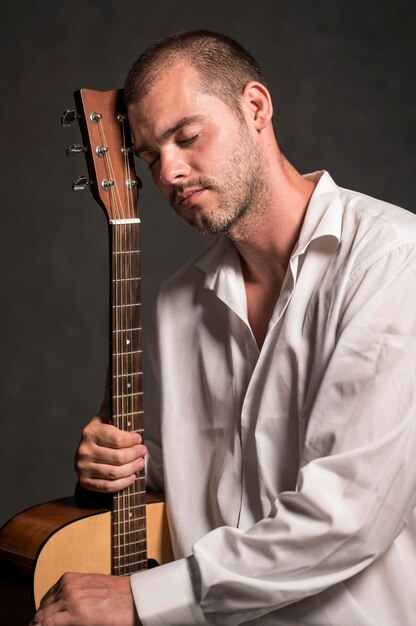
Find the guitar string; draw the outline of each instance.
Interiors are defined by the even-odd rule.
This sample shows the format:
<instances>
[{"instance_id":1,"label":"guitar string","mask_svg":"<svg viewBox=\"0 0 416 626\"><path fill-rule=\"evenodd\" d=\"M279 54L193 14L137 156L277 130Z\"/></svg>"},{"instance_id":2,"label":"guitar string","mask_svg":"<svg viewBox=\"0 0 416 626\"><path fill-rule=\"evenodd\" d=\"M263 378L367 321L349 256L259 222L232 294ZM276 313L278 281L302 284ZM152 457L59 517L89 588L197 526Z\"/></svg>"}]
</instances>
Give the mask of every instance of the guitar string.
<instances>
[{"instance_id":1,"label":"guitar string","mask_svg":"<svg viewBox=\"0 0 416 626\"><path fill-rule=\"evenodd\" d=\"M126 149L125 124L123 119L121 125L123 152L123 170L125 174L125 189L127 209L127 215L132 216L130 202L130 198L131 194L127 182L130 178L127 166L128 162ZM134 406L135 398L134 393L135 389L133 384L134 376L126 378L126 389L128 394L130 390L130 396L128 406L128 413L133 413L130 418L130 430L134 430ZM133 304L133 299L132 280L134 277L132 273L131 258L131 253L126 258L126 273L129 279L126 286L129 296L127 300L129 304ZM133 329L134 309L130 306L126 311L126 328ZM126 249L132 250L132 236L134 225L126 226ZM128 489L128 498L127 507L134 499L134 495L137 478L134 482ZM134 374L131 350L127 357L128 363L127 370L129 374ZM132 563L131 554L132 550L130 543L127 546L127 554L126 556L129 569ZM129 512L129 530L131 530L132 524L135 531L131 508ZM132 346L133 330L128 331L130 342ZM133 532L134 539L137 539L135 532Z\"/></svg>"},{"instance_id":2,"label":"guitar string","mask_svg":"<svg viewBox=\"0 0 416 626\"><path fill-rule=\"evenodd\" d=\"M120 278L120 270L121 242L119 238L119 231L117 225L113 224L111 227L112 251L114 252L112 262L113 267L111 288L113 296L111 301L115 307L111 309L110 315L112 316L112 332L116 335L112 337L113 347L114 345L112 357L113 361L112 376L112 385L115 392L115 400L113 408L113 420L116 426L120 426L120 410L123 415L122 406L120 407L120 371L119 356L120 352L119 337L120 323L119 294L119 290L121 283L118 279ZM120 510L120 495L118 491L113 500L116 511L112 513L116 520L117 536L112 539L117 542L113 554L117 555L117 562L121 563ZM121 219L122 215L120 211L122 202L118 202L119 198L118 193L114 194L114 184L108 189L109 195L111 212L113 219ZM115 178L110 155L108 149L104 154L104 164L106 172L106 179L115 181ZM108 148L108 144L102 122L102 117L98 125L100 135L101 145ZM113 570L115 565L113 561Z\"/></svg>"},{"instance_id":3,"label":"guitar string","mask_svg":"<svg viewBox=\"0 0 416 626\"><path fill-rule=\"evenodd\" d=\"M133 398L133 403L138 403L133 412L135 421L134 430L139 431L143 437L143 372L142 332L142 310L140 306L131 308L131 318L134 311L134 322L132 319L132 327L138 330L131 331L136 334L135 346L141 350L137 354L135 367L133 355L131 358L131 371L138 373L132 378L137 381L137 389L132 384ZM130 275L135 277L135 282L131 282L131 302L141 302L141 263L140 240L140 226L138 222L131 231L134 235L131 241L132 249L138 250L134 265L132 255L129 256L130 270ZM138 516L142 521L146 517L145 500L144 470L140 470L139 478L134 484L134 510L138 512ZM137 193L134 186L137 177L132 169L127 149L124 153L128 180L135 182L129 189L128 197L129 201L129 215L135 215L137 210ZM147 546L145 524L141 521L138 530L138 542L141 547L139 554L142 569L147 567ZM123 126L124 140L126 146L125 126ZM130 560L134 562L135 556Z\"/></svg>"},{"instance_id":4,"label":"guitar string","mask_svg":"<svg viewBox=\"0 0 416 626\"><path fill-rule=\"evenodd\" d=\"M122 229L116 229L120 234L120 239L116 236L116 245L120 254L116 254L117 262L116 268L119 266L119 257L122 257L121 269L120 275L116 269L116 278L122 278L116 281L116 292L118 295L118 285L120 291L125 292L126 288L125 281L128 285L129 297L129 305L136 304L136 298L134 297L138 292L140 287L138 279L140 274L138 266L136 272L133 276L132 254L125 254L125 250L138 250L138 241L136 242L139 234L137 225L122 225ZM142 369L134 367L134 357L133 352L137 342L132 342L132 335L130 335L130 350L122 350L122 353L126 352L122 359L122 374L121 385L122 389L121 400L121 413L123 422L122 427L127 429L128 423L124 422L126 399L128 408L128 400L130 395L130 402L132 417L125 419L133 422L136 415L136 411L142 409L142 395L137 393L142 391L141 385L136 389L133 385L136 376L132 376L129 395L128 387L124 393L124 386L128 384L127 373ZM131 489L126 490L122 497L123 501L123 505L122 510L123 514L121 522L117 527L123 526L124 535L126 535L126 526L131 526L132 521L126 518L126 513L129 509L128 504L128 497L133 491L133 499L134 505L138 505L137 495L136 480ZM141 330L141 322L133 325L135 307L131 306L125 309L124 322L124 329L128 329L139 328L128 332L140 334ZM134 195L131 187L126 185L125 190L126 194L127 216L123 216L122 212L116 216L120 218L124 217L134 216ZM130 164L127 151L123 149L124 161L124 171L127 175L126 180L132 180ZM110 192L112 197L114 194L115 208L122 211L123 204L120 200L118 187L115 188L115 194L111 193L115 187L111 187ZM107 159L108 171L108 178L115 180L111 159ZM125 125L122 123L123 147L126 148L125 131ZM116 333L116 342L119 347L118 340L123 341L118 337L124 333ZM133 566L134 558L127 557L129 564ZM107 145L105 138L105 134L102 128L102 134L104 141L104 145ZM116 309L116 320L119 316L119 306ZM133 425L134 430L138 430L138 425ZM132 551L131 546L128 551L130 556ZM137 309L137 316L140 317L140 311ZM141 354L138 352L138 358L141 359ZM139 560L147 562L145 558ZM133 284L136 279L136 288ZM143 533L141 528L141 537L143 537ZM124 281L125 278L134 280L130 280ZM137 540L143 542L142 538ZM117 323L117 328L119 331L119 326ZM116 304L119 303L118 297ZM137 402L138 407L134 406ZM119 376L116 381L119 382ZM118 362L116 367L119 368ZM129 361L128 365L125 361ZM140 265L140 258L138 262Z\"/></svg>"},{"instance_id":5,"label":"guitar string","mask_svg":"<svg viewBox=\"0 0 416 626\"><path fill-rule=\"evenodd\" d=\"M125 287L128 292L128 302L130 305L126 310L126 328L128 328L131 349L127 355L128 364L127 369L131 377L129 377L130 387L126 387L129 398L128 411L131 415L129 418L130 422L130 430L135 430L135 404L138 398L135 394L136 390L134 385L136 368L134 367L133 346L133 336L136 331L132 330L137 326L134 322L136 306L131 306L136 303L136 290L132 281L137 275L133 272L132 259L132 253L126 256L126 275L130 279ZM127 209L127 216L134 217L132 197L132 188L128 185L127 181L131 181L131 175L126 142L125 123L124 118L121 122L124 167L125 179L125 189ZM130 509L129 516L129 530L133 530L133 537L137 540L136 518L134 518L130 507L132 502L135 504L135 494L137 490L137 477L128 490L128 497L127 508ZM137 250L138 248L134 246L133 237L136 231L136 224L126 225L126 246L127 250ZM128 541L127 550L127 560L129 571L132 569L134 560L132 557L132 544Z\"/></svg>"}]
</instances>

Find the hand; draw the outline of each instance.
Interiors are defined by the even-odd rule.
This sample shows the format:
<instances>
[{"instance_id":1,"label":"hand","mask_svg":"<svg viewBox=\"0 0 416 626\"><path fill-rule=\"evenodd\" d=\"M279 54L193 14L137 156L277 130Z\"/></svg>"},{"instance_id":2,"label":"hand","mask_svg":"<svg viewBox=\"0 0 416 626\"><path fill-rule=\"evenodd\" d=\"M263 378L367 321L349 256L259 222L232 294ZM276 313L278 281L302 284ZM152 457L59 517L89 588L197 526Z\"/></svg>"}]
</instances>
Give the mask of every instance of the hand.
<instances>
[{"instance_id":1,"label":"hand","mask_svg":"<svg viewBox=\"0 0 416 626\"><path fill-rule=\"evenodd\" d=\"M120 430L111 424L104 423L102 417L94 417L83 430L75 460L75 468L78 474L79 482L82 487L90 490L111 493L124 489L133 483L136 478L136 473L144 467L144 457L147 452L146 448L142 443L142 437L137 433Z\"/></svg>"},{"instance_id":2,"label":"hand","mask_svg":"<svg viewBox=\"0 0 416 626\"><path fill-rule=\"evenodd\" d=\"M48 592L43 598L39 608L29 626L142 626L137 615L131 591L129 577L94 574L65 573L60 579Z\"/></svg>"}]
</instances>

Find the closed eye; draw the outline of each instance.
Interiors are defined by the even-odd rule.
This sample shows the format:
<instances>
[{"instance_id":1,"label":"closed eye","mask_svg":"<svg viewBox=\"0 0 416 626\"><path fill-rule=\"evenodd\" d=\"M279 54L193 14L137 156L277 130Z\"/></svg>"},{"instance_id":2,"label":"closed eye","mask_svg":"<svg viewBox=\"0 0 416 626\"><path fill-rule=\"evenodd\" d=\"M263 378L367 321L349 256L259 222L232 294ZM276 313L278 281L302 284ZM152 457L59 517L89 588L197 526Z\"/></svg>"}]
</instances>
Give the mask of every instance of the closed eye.
<instances>
[{"instance_id":1,"label":"closed eye","mask_svg":"<svg viewBox=\"0 0 416 626\"><path fill-rule=\"evenodd\" d=\"M183 146L191 145L199 136L199 134L198 134L186 139L179 140L178 143Z\"/></svg>"}]
</instances>

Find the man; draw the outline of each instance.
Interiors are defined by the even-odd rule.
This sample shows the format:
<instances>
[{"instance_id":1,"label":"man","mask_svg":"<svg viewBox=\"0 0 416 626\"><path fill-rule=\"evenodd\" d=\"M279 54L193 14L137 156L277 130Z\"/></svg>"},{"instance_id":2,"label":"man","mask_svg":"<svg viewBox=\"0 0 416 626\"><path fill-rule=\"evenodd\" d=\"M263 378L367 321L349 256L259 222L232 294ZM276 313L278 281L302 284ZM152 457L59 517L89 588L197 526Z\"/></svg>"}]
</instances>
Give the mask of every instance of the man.
<instances>
[{"instance_id":1,"label":"man","mask_svg":"<svg viewBox=\"0 0 416 626\"><path fill-rule=\"evenodd\" d=\"M281 154L272 125L272 102L255 60L228 38L204 32L182 33L150 48L134 65L126 82L126 97L136 153L149 164L154 182L176 211L201 233L224 233L163 287L157 306L157 336L153 353L161 408L148 411L149 478L155 487L164 488L169 508L176 562L126 578L65 575L46 596L33 622L49 626L72 624L168 626L202 624L404 626L416 623L416 463L415 383L416 329L415 300L411 287L416 274L416 219L404 210L338 187L325 171L302 177ZM132 483L147 451L137 434L119 432L100 416L85 427L76 459L81 485L100 491L117 491Z\"/></svg>"}]
</instances>

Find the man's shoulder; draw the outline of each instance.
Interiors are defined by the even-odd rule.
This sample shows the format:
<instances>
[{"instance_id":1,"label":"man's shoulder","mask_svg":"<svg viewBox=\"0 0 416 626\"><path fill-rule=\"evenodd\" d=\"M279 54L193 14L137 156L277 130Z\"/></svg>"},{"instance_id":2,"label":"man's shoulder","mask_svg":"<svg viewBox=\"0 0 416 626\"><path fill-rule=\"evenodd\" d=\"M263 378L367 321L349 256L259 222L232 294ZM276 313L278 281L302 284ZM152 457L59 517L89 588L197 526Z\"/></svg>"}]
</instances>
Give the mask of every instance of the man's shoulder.
<instances>
[{"instance_id":1,"label":"man's shoulder","mask_svg":"<svg viewBox=\"0 0 416 626\"><path fill-rule=\"evenodd\" d=\"M416 215L407 210L392 204L355 191L339 188L339 196L342 207L342 225L336 263L341 272L344 267L350 276L351 284L371 268L374 268L374 275L377 275L377 267L384 267L389 271L394 272L396 267L411 266L416 262Z\"/></svg>"},{"instance_id":2,"label":"man's shoulder","mask_svg":"<svg viewBox=\"0 0 416 626\"><path fill-rule=\"evenodd\" d=\"M359 192L339 187L341 202L343 206L343 234L352 236L356 238L357 234L368 234L372 239L376 236L380 238L380 242L389 240L406 243L416 242L416 215L410 211L393 204Z\"/></svg>"}]
</instances>

